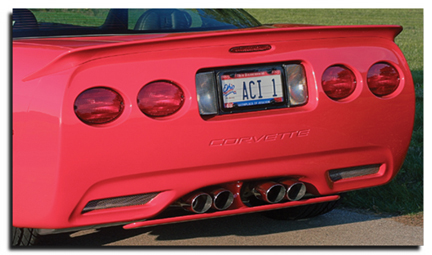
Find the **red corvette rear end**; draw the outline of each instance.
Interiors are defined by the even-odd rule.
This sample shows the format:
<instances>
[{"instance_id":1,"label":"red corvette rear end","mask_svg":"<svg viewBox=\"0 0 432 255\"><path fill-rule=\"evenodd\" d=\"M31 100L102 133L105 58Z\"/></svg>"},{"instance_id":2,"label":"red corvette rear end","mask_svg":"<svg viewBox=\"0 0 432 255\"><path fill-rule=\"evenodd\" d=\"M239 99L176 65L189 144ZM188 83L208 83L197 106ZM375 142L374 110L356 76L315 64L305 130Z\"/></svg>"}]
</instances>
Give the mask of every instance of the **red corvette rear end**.
<instances>
[{"instance_id":1,"label":"red corvette rear end","mask_svg":"<svg viewBox=\"0 0 432 255\"><path fill-rule=\"evenodd\" d=\"M313 26L274 25L237 29L177 33L21 38L13 40L13 226L19 229L35 229L33 233L47 234L89 227L122 224L129 228L270 210L273 217L289 218L293 209L314 207L314 215L325 213L336 205L341 193L386 184L396 175L403 162L410 141L414 117L414 89L409 67L393 38L402 31L400 26ZM309 217L300 213L295 217Z\"/></svg>"}]
</instances>

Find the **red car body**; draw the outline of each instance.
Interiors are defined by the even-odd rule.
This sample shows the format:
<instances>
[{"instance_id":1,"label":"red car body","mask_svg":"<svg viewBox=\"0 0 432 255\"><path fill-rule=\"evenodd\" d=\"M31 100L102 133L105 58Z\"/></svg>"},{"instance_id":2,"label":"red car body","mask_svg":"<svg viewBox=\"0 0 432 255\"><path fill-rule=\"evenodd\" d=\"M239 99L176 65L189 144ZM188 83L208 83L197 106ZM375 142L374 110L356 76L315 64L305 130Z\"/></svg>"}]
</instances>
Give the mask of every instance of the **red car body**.
<instances>
[{"instance_id":1,"label":"red car body","mask_svg":"<svg viewBox=\"0 0 432 255\"><path fill-rule=\"evenodd\" d=\"M189 33L43 38L24 38L13 40L13 227L39 229L42 234L54 230L69 230L101 225L123 224L128 228L292 207L338 200L339 193L386 184L396 175L404 160L410 141L414 117L414 88L409 68L403 54L394 42L394 37L402 31L400 26L322 26L270 25L257 28ZM201 117L197 96L196 74L202 71L273 65L281 63L298 63L304 68L308 94L307 103L296 107L284 107L215 115L210 117ZM116 91L123 99L124 107L120 116L109 124L89 125L80 120L74 111L74 103L82 92L94 87L105 87ZM184 92L181 109L166 117L153 117L143 114L137 103L137 95L144 86L155 81L170 81ZM245 183L268 182L291 178L305 184L308 196L298 200L248 206L241 199ZM232 192L232 203L227 209L166 217L160 215L189 195L199 191L209 192L220 187ZM356 77L356 86L352 94L341 100L334 100L327 95L322 86L322 77L327 68L334 65L347 67ZM388 63L398 71L400 82L396 90L389 95L380 97L373 94L367 86L368 71L375 63ZM89 203L137 197L147 199L144 203L85 210ZM329 171L361 169L375 167L376 171L349 178L331 179ZM270 45L270 49L261 51L231 52L232 47Z\"/></svg>"}]
</instances>

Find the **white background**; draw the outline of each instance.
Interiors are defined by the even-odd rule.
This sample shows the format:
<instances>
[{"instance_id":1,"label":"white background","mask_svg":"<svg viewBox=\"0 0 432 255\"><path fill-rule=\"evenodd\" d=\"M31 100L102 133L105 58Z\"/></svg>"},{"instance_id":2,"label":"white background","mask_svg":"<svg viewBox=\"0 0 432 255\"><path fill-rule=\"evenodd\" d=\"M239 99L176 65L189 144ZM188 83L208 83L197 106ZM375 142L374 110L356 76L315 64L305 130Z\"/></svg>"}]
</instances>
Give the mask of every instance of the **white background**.
<instances>
[{"instance_id":1,"label":"white background","mask_svg":"<svg viewBox=\"0 0 432 255\"><path fill-rule=\"evenodd\" d=\"M1 29L3 35L1 56L3 76L2 93L0 93L1 113L1 119L4 123L0 129L2 137L1 144L1 159L3 176L1 185L2 225L0 231L0 252L11 252L9 246L10 238L9 233L11 196L10 192L11 176L11 145L9 141L11 121L11 49L10 33L11 29L11 14L13 8L109 8L113 7L130 8L166 8L173 7L184 8L188 7L223 8L423 8L425 24L424 29L425 46L424 85L425 97L429 97L428 81L429 67L428 62L430 39L428 30L430 22L429 9L426 5L432 1L408 0L410 1L366 0L357 1L313 0L302 1L296 0L273 1L251 0L247 1L225 0L211 1L207 0L195 1L175 1L171 0L165 1L152 1L148 0L134 1L123 0L119 1L76 0L70 1L59 0L55 1L40 0L36 1L2 0ZM269 253L287 254L288 252L295 253L311 253L316 252L328 254L354 252L365 253L409 253L413 250L399 249L388 250L384 249L350 249L346 250L336 249L291 250L283 249L272 249ZM226 252L248 254L252 253L256 254L267 253L267 251L262 249L232 250L183 250L178 251L171 249L169 251L157 250L129 250L125 252L178 253L188 254L193 253L199 254L204 253L220 254ZM430 179L428 173L430 169L429 150L429 127L430 101L425 100L424 132L425 148L425 184L429 183ZM427 184L425 186L425 232L424 246L417 251L424 254L432 251L429 230L429 204L427 200L430 192ZM75 250L72 252L101 252L95 251ZM34 250L30 252L48 252L48 250ZM110 252L124 252L121 250L110 250ZM14 251L15 254L23 251ZM66 249L60 252L68 252ZM49 252L59 252L54 250Z\"/></svg>"}]
</instances>

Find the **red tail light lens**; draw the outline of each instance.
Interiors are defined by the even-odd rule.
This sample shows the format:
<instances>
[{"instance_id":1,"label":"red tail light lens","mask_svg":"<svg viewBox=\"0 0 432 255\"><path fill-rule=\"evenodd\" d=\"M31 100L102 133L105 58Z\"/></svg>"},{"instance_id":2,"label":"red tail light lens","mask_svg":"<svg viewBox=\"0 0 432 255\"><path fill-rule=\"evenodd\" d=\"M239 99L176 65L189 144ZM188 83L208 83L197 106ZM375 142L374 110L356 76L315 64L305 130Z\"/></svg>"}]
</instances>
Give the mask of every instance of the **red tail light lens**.
<instances>
[{"instance_id":1,"label":"red tail light lens","mask_svg":"<svg viewBox=\"0 0 432 255\"><path fill-rule=\"evenodd\" d=\"M339 100L347 97L352 94L356 87L356 79L354 73L349 69L343 66L332 66L327 68L324 73L322 77L322 85L323 89L327 95L331 98L335 100Z\"/></svg>"},{"instance_id":2,"label":"red tail light lens","mask_svg":"<svg viewBox=\"0 0 432 255\"><path fill-rule=\"evenodd\" d=\"M398 88L400 81L399 73L394 67L389 64L385 63L376 63L369 69L367 77L368 86L372 93L378 96L385 96L390 94L394 92Z\"/></svg>"},{"instance_id":3,"label":"red tail light lens","mask_svg":"<svg viewBox=\"0 0 432 255\"><path fill-rule=\"evenodd\" d=\"M177 86L172 83L164 81L158 81L146 85L141 89L139 93L137 98L138 106L142 112L148 116L153 117L161 117L168 116L178 111L182 107L184 100L184 94L182 90Z\"/></svg>"},{"instance_id":4,"label":"red tail light lens","mask_svg":"<svg viewBox=\"0 0 432 255\"><path fill-rule=\"evenodd\" d=\"M120 116L123 111L124 107L124 102L122 97L118 93L113 90L108 88L99 87L89 89L81 93L76 99L74 105L74 109L75 113L79 119L85 123L90 125L95 124L103 124L108 123L116 119Z\"/></svg>"}]
</instances>

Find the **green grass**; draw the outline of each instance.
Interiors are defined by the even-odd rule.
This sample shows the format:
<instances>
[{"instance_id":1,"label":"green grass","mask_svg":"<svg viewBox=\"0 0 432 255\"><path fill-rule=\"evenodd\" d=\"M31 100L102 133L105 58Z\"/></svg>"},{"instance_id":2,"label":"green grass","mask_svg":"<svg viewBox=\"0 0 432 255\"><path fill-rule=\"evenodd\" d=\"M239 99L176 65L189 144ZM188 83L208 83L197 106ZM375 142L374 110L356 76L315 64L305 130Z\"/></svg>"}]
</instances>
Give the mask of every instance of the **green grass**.
<instances>
[{"instance_id":1,"label":"green grass","mask_svg":"<svg viewBox=\"0 0 432 255\"><path fill-rule=\"evenodd\" d=\"M34 14L39 23L61 23L74 25L85 26L99 26L103 24L108 14L109 9L30 9Z\"/></svg>"},{"instance_id":2,"label":"green grass","mask_svg":"<svg viewBox=\"0 0 432 255\"><path fill-rule=\"evenodd\" d=\"M372 210L370 211L400 214L411 214L423 211L423 9L275 9L247 9L248 12L262 23L286 23L330 25L388 24L401 25L405 28L395 41L404 53L413 75L416 93L416 113L413 134L409 150L404 163L397 177L387 185L373 188L349 192L343 204L345 206Z\"/></svg>"}]
</instances>

